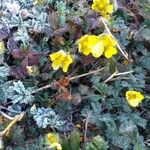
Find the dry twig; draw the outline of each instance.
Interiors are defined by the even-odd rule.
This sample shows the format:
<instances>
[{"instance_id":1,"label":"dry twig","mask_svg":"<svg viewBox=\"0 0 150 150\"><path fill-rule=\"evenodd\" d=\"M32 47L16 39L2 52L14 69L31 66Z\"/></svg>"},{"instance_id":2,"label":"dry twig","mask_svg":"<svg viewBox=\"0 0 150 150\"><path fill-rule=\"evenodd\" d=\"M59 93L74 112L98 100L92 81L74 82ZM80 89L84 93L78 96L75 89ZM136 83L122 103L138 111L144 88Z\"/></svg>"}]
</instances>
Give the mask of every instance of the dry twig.
<instances>
[{"instance_id":1,"label":"dry twig","mask_svg":"<svg viewBox=\"0 0 150 150\"><path fill-rule=\"evenodd\" d=\"M104 18L102 16L100 19L104 25L106 30L109 35L111 35L115 40L115 38L112 34ZM116 42L117 40L117 46L119 50L128 61L128 57L124 52L118 43L117 39Z\"/></svg>"}]
</instances>

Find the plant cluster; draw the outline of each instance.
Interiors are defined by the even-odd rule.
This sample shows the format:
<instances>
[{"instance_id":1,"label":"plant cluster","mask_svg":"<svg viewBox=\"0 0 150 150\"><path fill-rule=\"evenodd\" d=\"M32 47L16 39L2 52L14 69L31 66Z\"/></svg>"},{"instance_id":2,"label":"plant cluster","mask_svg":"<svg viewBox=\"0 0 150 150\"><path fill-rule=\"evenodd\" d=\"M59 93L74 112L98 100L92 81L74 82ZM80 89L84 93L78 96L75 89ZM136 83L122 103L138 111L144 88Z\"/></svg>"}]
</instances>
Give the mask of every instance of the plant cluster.
<instances>
[{"instance_id":1,"label":"plant cluster","mask_svg":"<svg viewBox=\"0 0 150 150\"><path fill-rule=\"evenodd\" d=\"M150 38L150 0L139 0L132 1L124 0L78 0L74 1L68 0L0 0L0 115L0 127L1 131L0 138L0 149L13 150L45 150L49 149L56 150L115 150L148 150L150 145L150 94L150 54L149 50Z\"/></svg>"}]
</instances>

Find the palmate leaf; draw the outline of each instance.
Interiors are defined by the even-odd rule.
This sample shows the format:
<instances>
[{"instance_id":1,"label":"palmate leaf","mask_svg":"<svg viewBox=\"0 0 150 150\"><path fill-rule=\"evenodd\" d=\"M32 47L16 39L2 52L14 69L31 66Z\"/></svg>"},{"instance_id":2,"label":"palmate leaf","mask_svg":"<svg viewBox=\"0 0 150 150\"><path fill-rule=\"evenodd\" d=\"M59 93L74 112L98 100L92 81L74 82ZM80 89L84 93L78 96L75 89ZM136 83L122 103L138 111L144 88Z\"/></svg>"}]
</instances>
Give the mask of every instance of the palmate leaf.
<instances>
[{"instance_id":1,"label":"palmate leaf","mask_svg":"<svg viewBox=\"0 0 150 150\"><path fill-rule=\"evenodd\" d=\"M11 86L7 89L4 91L6 95L6 97L12 100L13 104L19 103L23 103L28 104L33 102L34 98L34 96L32 94L33 89L32 88L28 88L26 89L21 81L17 81L19 82L14 82L12 86Z\"/></svg>"},{"instance_id":2,"label":"palmate leaf","mask_svg":"<svg viewBox=\"0 0 150 150\"><path fill-rule=\"evenodd\" d=\"M47 126L50 126L51 128L55 128L59 130L61 130L64 125L66 122L62 120L60 116L57 114L56 114L54 110L50 108L46 108L43 107L39 108L31 109L30 113L33 115L33 118L36 122L38 126L38 127L43 128L47 128Z\"/></svg>"}]
</instances>

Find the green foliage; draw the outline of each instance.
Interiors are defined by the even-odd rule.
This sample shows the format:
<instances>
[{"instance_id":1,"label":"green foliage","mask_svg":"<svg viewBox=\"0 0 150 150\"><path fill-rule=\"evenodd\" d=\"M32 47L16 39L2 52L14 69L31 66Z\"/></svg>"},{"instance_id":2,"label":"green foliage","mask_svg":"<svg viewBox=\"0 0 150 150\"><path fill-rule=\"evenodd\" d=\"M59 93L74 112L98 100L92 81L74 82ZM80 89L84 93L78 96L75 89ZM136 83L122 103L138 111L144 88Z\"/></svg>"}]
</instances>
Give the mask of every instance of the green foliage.
<instances>
[{"instance_id":1,"label":"green foliage","mask_svg":"<svg viewBox=\"0 0 150 150\"><path fill-rule=\"evenodd\" d=\"M62 146L63 150L79 150L80 148L80 136L78 132L77 131L73 131L69 136L64 138L62 142Z\"/></svg>"},{"instance_id":2,"label":"green foliage","mask_svg":"<svg viewBox=\"0 0 150 150\"><path fill-rule=\"evenodd\" d=\"M121 89L121 82L115 82L115 83L111 89L105 87L108 87L105 85L102 86L101 83L96 82L95 81L94 86L99 87L95 89L100 92L98 99L98 93L97 96L97 100L96 102L92 95L90 98L91 103L89 108L88 104L83 111L83 115L86 116L90 110L90 107L92 107L92 115L90 118L90 123L95 124L103 131L103 133L108 141L109 141L114 145L118 146L125 150L131 149L132 145L136 145L138 140L139 142L140 140L139 144L143 149L144 150L145 146L144 146L141 138L139 135L138 130L138 126L145 128L146 126L146 120L140 117L140 115L136 112L132 111L127 105L124 100L120 96L119 92ZM105 93L105 97L103 97L103 93ZM104 98L102 100L101 96L102 97Z\"/></svg>"},{"instance_id":3,"label":"green foliage","mask_svg":"<svg viewBox=\"0 0 150 150\"><path fill-rule=\"evenodd\" d=\"M45 142L43 137L38 137L40 138L37 138L35 142L32 144L28 145L28 149L33 150L46 150L46 148L44 148L44 144Z\"/></svg>"},{"instance_id":4,"label":"green foliage","mask_svg":"<svg viewBox=\"0 0 150 150\"><path fill-rule=\"evenodd\" d=\"M0 129L3 130L12 121L5 118L9 118L19 114L25 112L24 120L20 120L15 126L10 129L10 134L4 141L6 150L22 150L26 149L33 150L45 150L49 149L45 143L45 134L52 132L58 132L60 138L65 136L65 138L60 139L63 150L81 150L79 149L92 150L120 149L127 150L146 150L147 143L146 142L150 137L149 125L150 113L149 109L150 77L150 55L149 51L150 35L150 0L142 0L130 1L125 0L119 1L113 0L114 6L114 11L113 15L107 23L110 30L117 40L124 52L128 54L129 59L125 60L119 50L116 56L106 60L102 55L99 59L94 58L90 55L87 56L77 53L77 42L80 37L87 34L94 35L98 35L107 32L104 26L100 20L100 15L91 9L92 0L78 0L74 1L70 0L41 0L41 4L34 5L35 0L0 0L0 41L4 42L5 51L0 56L0 111L3 116L0 120ZM52 70L52 64L49 59L49 55L62 49L72 55L74 63L69 67L69 71L65 74L60 71ZM145 99L135 108L130 107L125 98L125 93L129 90L139 91L144 95ZM85 123L88 123L87 128L87 138L88 142L80 141L80 136L83 137L85 130ZM122 73L126 72L128 74L116 75L106 83L104 82L116 71ZM39 72L33 76L31 75L33 65ZM97 73L90 73L100 68L105 68ZM82 127L76 127L77 123ZM36 89L41 92L35 92ZM71 77L75 79L67 79ZM13 7L12 3L16 4ZM78 128L79 132L75 131ZM127 72L134 71L131 73Z\"/></svg>"},{"instance_id":5,"label":"green foliage","mask_svg":"<svg viewBox=\"0 0 150 150\"><path fill-rule=\"evenodd\" d=\"M99 136L97 136L93 138L92 141L87 143L86 146L85 150L107 150L109 148L108 144L109 143L105 141Z\"/></svg>"},{"instance_id":6,"label":"green foliage","mask_svg":"<svg viewBox=\"0 0 150 150\"><path fill-rule=\"evenodd\" d=\"M149 64L150 60L150 54L147 55L142 57L141 60L141 64L145 69L150 70L150 62Z\"/></svg>"},{"instance_id":7,"label":"green foliage","mask_svg":"<svg viewBox=\"0 0 150 150\"><path fill-rule=\"evenodd\" d=\"M0 81L1 83L5 81L6 79L7 81L7 78L9 75L10 68L7 66L0 66Z\"/></svg>"},{"instance_id":8,"label":"green foliage","mask_svg":"<svg viewBox=\"0 0 150 150\"><path fill-rule=\"evenodd\" d=\"M54 110L50 108L45 108L41 107L43 108L39 108L31 110L31 114L33 115L33 119L36 121L37 125L41 128L47 128L45 127L49 126L54 129L55 128L59 130L60 130L64 127L63 126L65 123L58 114L56 114Z\"/></svg>"},{"instance_id":9,"label":"green foliage","mask_svg":"<svg viewBox=\"0 0 150 150\"><path fill-rule=\"evenodd\" d=\"M150 19L150 1L148 0L138 0L138 3L140 7L140 12L145 18Z\"/></svg>"},{"instance_id":10,"label":"green foliage","mask_svg":"<svg viewBox=\"0 0 150 150\"><path fill-rule=\"evenodd\" d=\"M6 97L11 99L14 104L19 103L23 103L28 104L33 102L34 98L33 94L32 96L33 88L28 88L26 89L21 81L17 81L19 82L13 82L13 86L11 86L5 91L6 95Z\"/></svg>"}]
</instances>

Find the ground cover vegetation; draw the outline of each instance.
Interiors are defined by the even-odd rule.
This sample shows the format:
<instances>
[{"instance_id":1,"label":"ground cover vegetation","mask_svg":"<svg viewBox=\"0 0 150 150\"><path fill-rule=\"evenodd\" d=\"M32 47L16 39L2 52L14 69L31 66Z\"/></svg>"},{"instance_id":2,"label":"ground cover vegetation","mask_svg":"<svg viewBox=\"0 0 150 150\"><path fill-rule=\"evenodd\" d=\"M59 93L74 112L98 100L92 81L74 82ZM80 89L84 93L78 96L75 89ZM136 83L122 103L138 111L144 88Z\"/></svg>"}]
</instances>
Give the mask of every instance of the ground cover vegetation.
<instances>
[{"instance_id":1,"label":"ground cover vegetation","mask_svg":"<svg viewBox=\"0 0 150 150\"><path fill-rule=\"evenodd\" d=\"M55 150L148 150L150 147L150 42L150 0L44 0L0 0L0 131L0 149L11 150L46 150L50 149Z\"/></svg>"}]
</instances>

